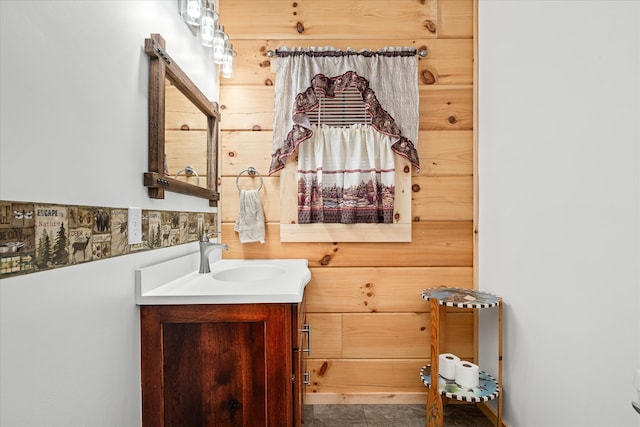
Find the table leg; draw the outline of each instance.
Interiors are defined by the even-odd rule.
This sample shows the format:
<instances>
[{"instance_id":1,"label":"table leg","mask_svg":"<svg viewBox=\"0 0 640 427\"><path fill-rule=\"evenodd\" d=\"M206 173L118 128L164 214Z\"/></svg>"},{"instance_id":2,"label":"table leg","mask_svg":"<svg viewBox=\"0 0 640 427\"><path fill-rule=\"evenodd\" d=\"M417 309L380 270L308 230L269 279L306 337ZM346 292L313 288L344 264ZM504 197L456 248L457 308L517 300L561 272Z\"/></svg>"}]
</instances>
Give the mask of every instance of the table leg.
<instances>
[{"instance_id":1,"label":"table leg","mask_svg":"<svg viewBox=\"0 0 640 427\"><path fill-rule=\"evenodd\" d=\"M430 372L431 378L431 384L427 396L427 408L426 406L427 427L443 427L443 407L441 395L439 391L438 381L439 377L439 349L440 339L439 335L440 323L440 306L438 298L430 298L431 340L430 346L431 352L431 368Z\"/></svg>"}]
</instances>

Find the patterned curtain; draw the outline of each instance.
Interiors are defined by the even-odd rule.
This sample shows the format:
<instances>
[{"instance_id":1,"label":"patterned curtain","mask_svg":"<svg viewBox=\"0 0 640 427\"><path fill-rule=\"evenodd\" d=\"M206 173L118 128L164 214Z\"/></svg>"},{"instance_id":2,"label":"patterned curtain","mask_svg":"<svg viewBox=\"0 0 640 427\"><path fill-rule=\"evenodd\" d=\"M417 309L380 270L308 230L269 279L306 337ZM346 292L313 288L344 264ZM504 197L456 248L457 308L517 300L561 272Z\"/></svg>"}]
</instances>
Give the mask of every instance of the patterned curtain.
<instances>
[{"instance_id":1,"label":"patterned curtain","mask_svg":"<svg viewBox=\"0 0 640 427\"><path fill-rule=\"evenodd\" d=\"M300 224L319 222L326 223L393 223L394 177L394 162L390 136L378 132L370 126L356 124L349 127L313 126L313 136L298 148L298 220Z\"/></svg>"},{"instance_id":2,"label":"patterned curtain","mask_svg":"<svg viewBox=\"0 0 640 427\"><path fill-rule=\"evenodd\" d=\"M359 54L352 51L344 52L324 47L323 51L295 49L291 51L278 51L273 141L274 148L270 173L283 169L288 157L298 150L298 223L322 222L327 223L393 223L394 178L395 174L393 154L404 156L419 170L419 161L415 144L418 128L418 108L417 67L414 50L388 48L378 53ZM317 113L322 98L330 99L349 88L356 93L367 119L364 123L351 124L347 121L336 126L324 124ZM313 124L308 118L316 112Z\"/></svg>"}]
</instances>

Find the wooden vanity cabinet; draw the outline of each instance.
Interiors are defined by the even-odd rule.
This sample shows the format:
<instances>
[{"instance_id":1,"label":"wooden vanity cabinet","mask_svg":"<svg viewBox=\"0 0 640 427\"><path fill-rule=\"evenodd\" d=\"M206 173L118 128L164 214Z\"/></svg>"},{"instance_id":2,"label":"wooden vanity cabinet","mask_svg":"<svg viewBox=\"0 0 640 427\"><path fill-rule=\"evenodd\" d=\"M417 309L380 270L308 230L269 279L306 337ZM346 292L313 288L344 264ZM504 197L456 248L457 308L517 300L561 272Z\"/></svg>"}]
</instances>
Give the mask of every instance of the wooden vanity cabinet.
<instances>
[{"instance_id":1,"label":"wooden vanity cabinet","mask_svg":"<svg viewBox=\"0 0 640 427\"><path fill-rule=\"evenodd\" d=\"M304 337L299 331L299 323L304 317L303 303L276 303L272 304L188 305L169 305L141 306L142 416L143 426L167 426L263 427L299 426L303 421L303 377L304 359L301 348Z\"/></svg>"}]
</instances>

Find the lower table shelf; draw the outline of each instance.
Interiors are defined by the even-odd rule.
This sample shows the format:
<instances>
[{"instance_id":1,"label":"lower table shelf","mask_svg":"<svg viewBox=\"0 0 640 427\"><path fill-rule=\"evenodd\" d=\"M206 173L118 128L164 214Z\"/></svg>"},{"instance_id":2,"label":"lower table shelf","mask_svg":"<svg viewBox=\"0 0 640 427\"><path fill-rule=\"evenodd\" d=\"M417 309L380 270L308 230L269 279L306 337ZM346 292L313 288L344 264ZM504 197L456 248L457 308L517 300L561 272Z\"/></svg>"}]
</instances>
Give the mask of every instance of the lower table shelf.
<instances>
[{"instance_id":1,"label":"lower table shelf","mask_svg":"<svg viewBox=\"0 0 640 427\"><path fill-rule=\"evenodd\" d=\"M441 395L453 399L466 402L482 402L494 399L499 395L500 391L498 383L494 378L484 371L479 371L479 386L471 389L459 387L453 380L448 380L438 375L438 389ZM431 387L431 365L424 365L420 372L420 376L425 386Z\"/></svg>"}]
</instances>

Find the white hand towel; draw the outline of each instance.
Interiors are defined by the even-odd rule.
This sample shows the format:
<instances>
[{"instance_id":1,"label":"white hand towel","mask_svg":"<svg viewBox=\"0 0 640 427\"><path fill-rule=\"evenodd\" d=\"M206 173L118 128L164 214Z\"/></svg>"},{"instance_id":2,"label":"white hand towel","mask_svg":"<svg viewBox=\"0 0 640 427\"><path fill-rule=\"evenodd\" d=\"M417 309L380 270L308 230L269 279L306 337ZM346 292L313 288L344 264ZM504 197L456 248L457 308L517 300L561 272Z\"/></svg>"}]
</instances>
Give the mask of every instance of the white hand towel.
<instances>
[{"instance_id":1,"label":"white hand towel","mask_svg":"<svg viewBox=\"0 0 640 427\"><path fill-rule=\"evenodd\" d=\"M237 221L236 219L234 230L238 232L241 243L257 242L264 243L265 233L264 214L259 192L258 190L240 190L240 206Z\"/></svg>"}]
</instances>

